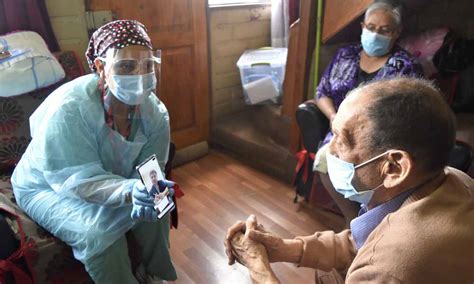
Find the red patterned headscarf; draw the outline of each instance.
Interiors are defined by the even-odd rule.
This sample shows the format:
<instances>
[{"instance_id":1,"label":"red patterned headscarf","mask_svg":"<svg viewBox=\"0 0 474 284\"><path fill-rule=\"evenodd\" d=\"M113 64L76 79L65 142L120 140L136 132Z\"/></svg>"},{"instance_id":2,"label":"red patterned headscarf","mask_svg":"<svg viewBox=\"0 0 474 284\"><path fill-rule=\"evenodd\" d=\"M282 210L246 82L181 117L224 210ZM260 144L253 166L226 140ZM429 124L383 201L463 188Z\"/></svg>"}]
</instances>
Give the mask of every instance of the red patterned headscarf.
<instances>
[{"instance_id":1,"label":"red patterned headscarf","mask_svg":"<svg viewBox=\"0 0 474 284\"><path fill-rule=\"evenodd\" d=\"M93 72L97 72L94 63L95 58L104 56L106 52L109 48L113 48L120 49L130 45L141 45L152 49L151 41L143 24L135 20L118 20L106 24L94 32L89 42L88 48L85 54L90 68Z\"/></svg>"}]
</instances>

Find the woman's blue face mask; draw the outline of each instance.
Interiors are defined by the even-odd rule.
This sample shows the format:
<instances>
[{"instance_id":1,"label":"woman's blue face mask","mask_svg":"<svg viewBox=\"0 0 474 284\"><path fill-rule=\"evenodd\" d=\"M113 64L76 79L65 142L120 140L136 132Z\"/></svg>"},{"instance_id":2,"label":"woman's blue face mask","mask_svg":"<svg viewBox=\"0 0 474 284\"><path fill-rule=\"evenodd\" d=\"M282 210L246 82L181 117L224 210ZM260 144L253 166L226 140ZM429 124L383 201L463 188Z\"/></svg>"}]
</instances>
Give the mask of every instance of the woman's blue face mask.
<instances>
[{"instance_id":1,"label":"woman's blue face mask","mask_svg":"<svg viewBox=\"0 0 474 284\"><path fill-rule=\"evenodd\" d=\"M157 73L159 77L159 73L161 61L161 50L152 51L148 50L144 51L128 50L119 50L109 49L104 57L99 57L105 65L104 69L108 88L112 95L124 104L131 105L138 105L142 103L147 96L154 92L157 86Z\"/></svg>"},{"instance_id":2,"label":"woman's blue face mask","mask_svg":"<svg viewBox=\"0 0 474 284\"><path fill-rule=\"evenodd\" d=\"M387 54L390 50L390 44L392 37L387 36L379 34L375 32L370 31L366 28L363 28L361 38L361 42L363 49L369 56L374 57L379 57Z\"/></svg>"},{"instance_id":3,"label":"woman's blue face mask","mask_svg":"<svg viewBox=\"0 0 474 284\"><path fill-rule=\"evenodd\" d=\"M121 75L111 74L110 76L111 84L109 85L109 89L114 96L119 100L124 103L128 105L138 105L142 103L145 98L155 91L157 82L156 77L154 71L153 73L134 75Z\"/></svg>"},{"instance_id":4,"label":"woman's blue face mask","mask_svg":"<svg viewBox=\"0 0 474 284\"><path fill-rule=\"evenodd\" d=\"M353 185L352 186L352 181L355 174L355 170L376 160L382 157L388 153L387 151L368 160L356 166L352 163L347 162L333 155L327 151L327 162L328 174L331 181L336 191L343 195L348 199L366 205L368 205L372 198L375 190L384 184L381 184L373 189L362 191L357 191Z\"/></svg>"}]
</instances>

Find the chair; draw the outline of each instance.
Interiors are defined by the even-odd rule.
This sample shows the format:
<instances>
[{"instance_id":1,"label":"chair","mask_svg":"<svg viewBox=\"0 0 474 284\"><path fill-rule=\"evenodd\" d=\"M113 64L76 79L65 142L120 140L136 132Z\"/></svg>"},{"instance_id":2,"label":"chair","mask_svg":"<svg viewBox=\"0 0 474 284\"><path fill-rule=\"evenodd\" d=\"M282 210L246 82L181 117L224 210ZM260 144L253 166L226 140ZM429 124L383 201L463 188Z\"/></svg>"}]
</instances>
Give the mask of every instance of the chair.
<instances>
[{"instance_id":1,"label":"chair","mask_svg":"<svg viewBox=\"0 0 474 284\"><path fill-rule=\"evenodd\" d=\"M314 173L312 170L312 165L314 161L314 156L316 153L319 145L326 135L329 125L329 121L315 104L306 102L299 105L296 111L296 120L299 127L302 139L302 144L303 150L297 153L297 171L293 183L296 189L296 194L304 197L307 202L310 198L313 185Z\"/></svg>"}]
</instances>

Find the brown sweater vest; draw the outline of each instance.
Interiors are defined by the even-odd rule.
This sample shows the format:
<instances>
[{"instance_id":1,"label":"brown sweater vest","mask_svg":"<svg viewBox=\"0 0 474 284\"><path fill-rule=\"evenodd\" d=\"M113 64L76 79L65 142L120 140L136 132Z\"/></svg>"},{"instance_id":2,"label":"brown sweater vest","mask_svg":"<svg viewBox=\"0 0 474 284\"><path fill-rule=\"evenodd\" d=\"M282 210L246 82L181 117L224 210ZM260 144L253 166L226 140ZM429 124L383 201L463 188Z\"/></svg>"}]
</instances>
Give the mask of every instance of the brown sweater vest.
<instances>
[{"instance_id":1,"label":"brown sweater vest","mask_svg":"<svg viewBox=\"0 0 474 284\"><path fill-rule=\"evenodd\" d=\"M311 236L296 237L304 241L303 254L299 265L328 271L334 268L343 273L347 272L345 283L474 283L474 180L465 174L453 168L445 168L446 178L442 185L434 190L428 188L418 190L407 199L397 211L386 216L373 232L369 236L364 245L358 252L355 248L350 230L345 230L337 234L331 231L318 232Z\"/></svg>"}]
</instances>

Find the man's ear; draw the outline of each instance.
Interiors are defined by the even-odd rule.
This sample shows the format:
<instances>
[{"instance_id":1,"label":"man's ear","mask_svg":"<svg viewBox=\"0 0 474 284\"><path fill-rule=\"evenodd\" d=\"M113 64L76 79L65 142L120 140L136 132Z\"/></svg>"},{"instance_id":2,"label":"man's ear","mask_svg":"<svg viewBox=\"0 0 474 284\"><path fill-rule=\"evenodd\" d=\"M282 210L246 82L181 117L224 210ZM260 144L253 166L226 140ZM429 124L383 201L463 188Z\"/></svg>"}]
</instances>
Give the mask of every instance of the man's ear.
<instances>
[{"instance_id":1,"label":"man's ear","mask_svg":"<svg viewBox=\"0 0 474 284\"><path fill-rule=\"evenodd\" d=\"M94 63L95 66L97 71L96 71L99 75L101 79L105 79L105 71L103 62L98 58L95 58Z\"/></svg>"},{"instance_id":2,"label":"man's ear","mask_svg":"<svg viewBox=\"0 0 474 284\"><path fill-rule=\"evenodd\" d=\"M385 177L383 184L385 188L392 188L397 186L403 183L411 173L413 169L413 161L411 157L407 152L399 150L390 151L387 155L387 159L384 165L382 170Z\"/></svg>"}]
</instances>

